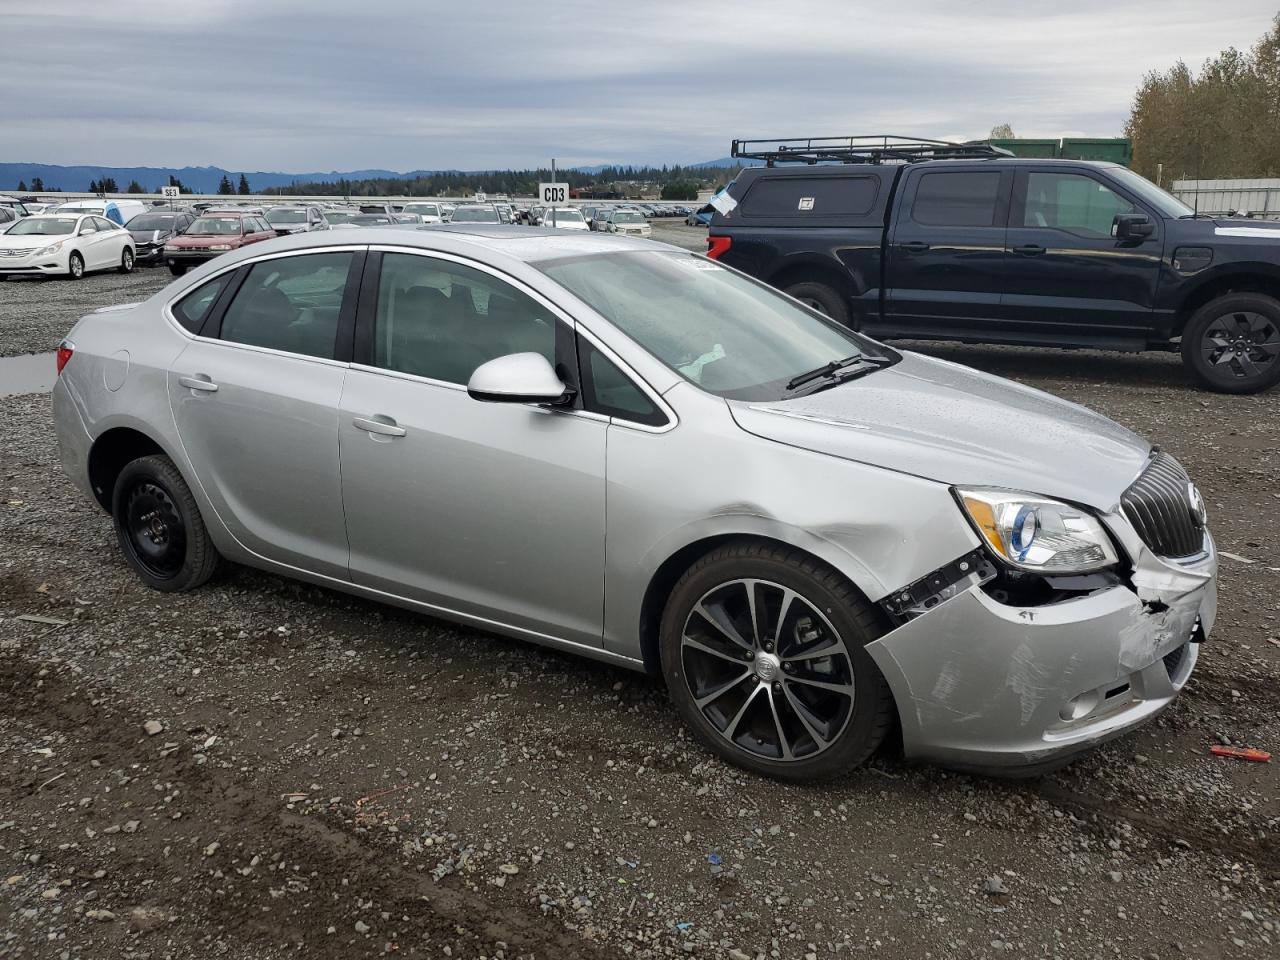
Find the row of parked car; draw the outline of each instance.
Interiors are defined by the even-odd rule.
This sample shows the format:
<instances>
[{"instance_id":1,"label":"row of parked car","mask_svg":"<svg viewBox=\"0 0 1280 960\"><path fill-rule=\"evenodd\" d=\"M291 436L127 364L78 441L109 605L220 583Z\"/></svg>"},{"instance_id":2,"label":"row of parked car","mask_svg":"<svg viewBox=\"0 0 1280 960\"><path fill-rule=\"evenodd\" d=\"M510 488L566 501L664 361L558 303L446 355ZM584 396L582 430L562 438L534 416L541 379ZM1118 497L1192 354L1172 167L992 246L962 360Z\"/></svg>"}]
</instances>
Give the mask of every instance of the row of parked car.
<instances>
[{"instance_id":1,"label":"row of parked car","mask_svg":"<svg viewBox=\"0 0 1280 960\"><path fill-rule=\"evenodd\" d=\"M55 275L78 278L90 271L115 268L128 273L136 264L165 265L176 277L198 264L235 249L273 237L311 231L408 224L455 223L519 224L650 237L650 217L678 215L681 208L652 205L599 205L546 207L505 202L455 203L423 200L397 204L382 201L348 205L286 204L272 206L235 202L220 205L207 202L168 206L151 206L139 200L78 200L54 206L26 204L16 198L0 197L0 234L7 238L0 247L0 278L11 275Z\"/></svg>"}]
</instances>

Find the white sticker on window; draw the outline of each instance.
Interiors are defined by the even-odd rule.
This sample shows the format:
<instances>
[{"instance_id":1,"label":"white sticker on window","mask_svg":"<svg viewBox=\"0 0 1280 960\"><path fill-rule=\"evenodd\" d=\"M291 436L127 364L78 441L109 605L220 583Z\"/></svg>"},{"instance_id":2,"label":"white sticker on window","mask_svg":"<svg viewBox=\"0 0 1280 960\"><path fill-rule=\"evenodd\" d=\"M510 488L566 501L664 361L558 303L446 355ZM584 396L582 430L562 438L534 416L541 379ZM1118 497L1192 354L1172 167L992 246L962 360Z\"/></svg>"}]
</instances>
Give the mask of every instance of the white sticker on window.
<instances>
[{"instance_id":1,"label":"white sticker on window","mask_svg":"<svg viewBox=\"0 0 1280 960\"><path fill-rule=\"evenodd\" d=\"M729 215L738 205L736 200L725 190L712 197L708 203L720 213L725 216Z\"/></svg>"},{"instance_id":2,"label":"white sticker on window","mask_svg":"<svg viewBox=\"0 0 1280 960\"><path fill-rule=\"evenodd\" d=\"M801 211L810 211L814 209L815 198L811 197L803 197L799 199L798 208Z\"/></svg>"}]
</instances>

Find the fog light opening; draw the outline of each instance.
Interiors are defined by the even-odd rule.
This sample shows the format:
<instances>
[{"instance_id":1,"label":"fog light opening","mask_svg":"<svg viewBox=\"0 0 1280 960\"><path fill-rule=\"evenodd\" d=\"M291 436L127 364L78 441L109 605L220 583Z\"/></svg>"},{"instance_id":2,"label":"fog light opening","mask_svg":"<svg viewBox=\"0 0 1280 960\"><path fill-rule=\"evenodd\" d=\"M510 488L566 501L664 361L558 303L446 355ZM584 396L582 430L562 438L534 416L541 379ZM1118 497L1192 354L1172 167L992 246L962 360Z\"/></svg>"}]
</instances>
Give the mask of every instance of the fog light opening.
<instances>
[{"instance_id":1,"label":"fog light opening","mask_svg":"<svg viewBox=\"0 0 1280 960\"><path fill-rule=\"evenodd\" d=\"M1097 691L1089 691L1070 700L1060 709L1060 719L1067 722L1078 720L1086 716L1096 708L1099 702L1099 697Z\"/></svg>"}]
</instances>

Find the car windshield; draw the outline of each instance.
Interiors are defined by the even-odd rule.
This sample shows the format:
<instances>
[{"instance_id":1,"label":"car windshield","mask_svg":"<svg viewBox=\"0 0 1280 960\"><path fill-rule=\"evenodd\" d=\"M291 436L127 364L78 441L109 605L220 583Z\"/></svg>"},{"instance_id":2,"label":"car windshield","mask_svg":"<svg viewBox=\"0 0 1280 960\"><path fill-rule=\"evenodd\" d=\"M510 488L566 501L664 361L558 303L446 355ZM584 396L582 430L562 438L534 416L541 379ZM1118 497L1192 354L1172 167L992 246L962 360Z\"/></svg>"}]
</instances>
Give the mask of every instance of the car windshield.
<instances>
[{"instance_id":1,"label":"car windshield","mask_svg":"<svg viewBox=\"0 0 1280 960\"><path fill-rule=\"evenodd\" d=\"M1142 200L1154 207L1162 216L1173 218L1191 216L1195 213L1192 208L1136 172L1124 167L1116 167L1109 170L1110 174Z\"/></svg>"},{"instance_id":2,"label":"car windshield","mask_svg":"<svg viewBox=\"0 0 1280 960\"><path fill-rule=\"evenodd\" d=\"M612 222L625 224L634 223L644 223L644 218L641 213L633 211L620 211L613 214L612 218Z\"/></svg>"},{"instance_id":3,"label":"car windshield","mask_svg":"<svg viewBox=\"0 0 1280 960\"><path fill-rule=\"evenodd\" d=\"M416 203L409 203L404 206L404 212L417 214L439 216L439 211L438 205L434 204Z\"/></svg>"},{"instance_id":4,"label":"car windshield","mask_svg":"<svg viewBox=\"0 0 1280 960\"><path fill-rule=\"evenodd\" d=\"M88 207L76 206L60 206L56 212L63 214L88 214L103 215L103 211L98 209Z\"/></svg>"},{"instance_id":5,"label":"car windshield","mask_svg":"<svg viewBox=\"0 0 1280 960\"><path fill-rule=\"evenodd\" d=\"M6 231L6 235L12 236L27 235L51 236L56 235L70 235L74 230L76 222L75 217L32 217L17 222Z\"/></svg>"},{"instance_id":6,"label":"car windshield","mask_svg":"<svg viewBox=\"0 0 1280 960\"><path fill-rule=\"evenodd\" d=\"M384 214L359 214L351 217L348 222L357 225L386 225L394 222L390 217Z\"/></svg>"},{"instance_id":7,"label":"car windshield","mask_svg":"<svg viewBox=\"0 0 1280 960\"><path fill-rule=\"evenodd\" d=\"M874 359L897 358L883 347L821 317L765 286L698 255L658 251L640 251L579 256L533 263L537 268L580 298L663 363L704 390L726 398L757 401L781 399L789 394L787 383L797 376L841 359L865 353Z\"/></svg>"},{"instance_id":8,"label":"car windshield","mask_svg":"<svg viewBox=\"0 0 1280 960\"><path fill-rule=\"evenodd\" d=\"M269 223L273 225L280 224L296 224L305 223L307 218L305 211L293 209L273 209L266 212L265 216Z\"/></svg>"},{"instance_id":9,"label":"car windshield","mask_svg":"<svg viewBox=\"0 0 1280 960\"><path fill-rule=\"evenodd\" d=\"M128 221L126 228L132 231L143 231L166 230L172 229L176 217L172 214L139 214Z\"/></svg>"},{"instance_id":10,"label":"car windshield","mask_svg":"<svg viewBox=\"0 0 1280 960\"><path fill-rule=\"evenodd\" d=\"M350 221L357 215L348 211L326 211L324 215L326 220L330 223L345 223Z\"/></svg>"},{"instance_id":11,"label":"car windshield","mask_svg":"<svg viewBox=\"0 0 1280 960\"><path fill-rule=\"evenodd\" d=\"M201 217L195 221L186 234L192 236L229 235L237 235L241 233L241 221L239 217Z\"/></svg>"},{"instance_id":12,"label":"car windshield","mask_svg":"<svg viewBox=\"0 0 1280 960\"><path fill-rule=\"evenodd\" d=\"M552 218L553 213L558 222L584 222L582 215L577 209L571 208L567 209L563 208L555 208L555 210L548 209L544 216L548 219Z\"/></svg>"},{"instance_id":13,"label":"car windshield","mask_svg":"<svg viewBox=\"0 0 1280 960\"><path fill-rule=\"evenodd\" d=\"M454 210L451 220L455 223L499 223L499 218L496 210L492 208L482 208L478 207L472 208L460 207Z\"/></svg>"}]
</instances>

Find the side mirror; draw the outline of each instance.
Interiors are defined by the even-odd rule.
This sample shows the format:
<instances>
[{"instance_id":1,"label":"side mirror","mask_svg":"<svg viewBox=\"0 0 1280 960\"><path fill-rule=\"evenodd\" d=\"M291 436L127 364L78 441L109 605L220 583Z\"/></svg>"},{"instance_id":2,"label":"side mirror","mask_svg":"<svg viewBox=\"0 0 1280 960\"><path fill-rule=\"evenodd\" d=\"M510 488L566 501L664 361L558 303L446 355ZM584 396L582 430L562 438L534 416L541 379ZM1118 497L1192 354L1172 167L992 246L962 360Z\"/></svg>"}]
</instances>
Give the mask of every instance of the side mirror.
<instances>
[{"instance_id":1,"label":"side mirror","mask_svg":"<svg viewBox=\"0 0 1280 960\"><path fill-rule=\"evenodd\" d=\"M1116 239L1129 241L1142 240L1153 235L1155 228L1149 217L1142 213L1129 213L1127 214L1117 214L1113 221L1113 235Z\"/></svg>"},{"instance_id":2,"label":"side mirror","mask_svg":"<svg viewBox=\"0 0 1280 960\"><path fill-rule=\"evenodd\" d=\"M479 366L470 377L467 388L469 396L476 400L490 402L555 404L567 400L570 394L545 357L540 354L530 352L501 356Z\"/></svg>"}]
</instances>

